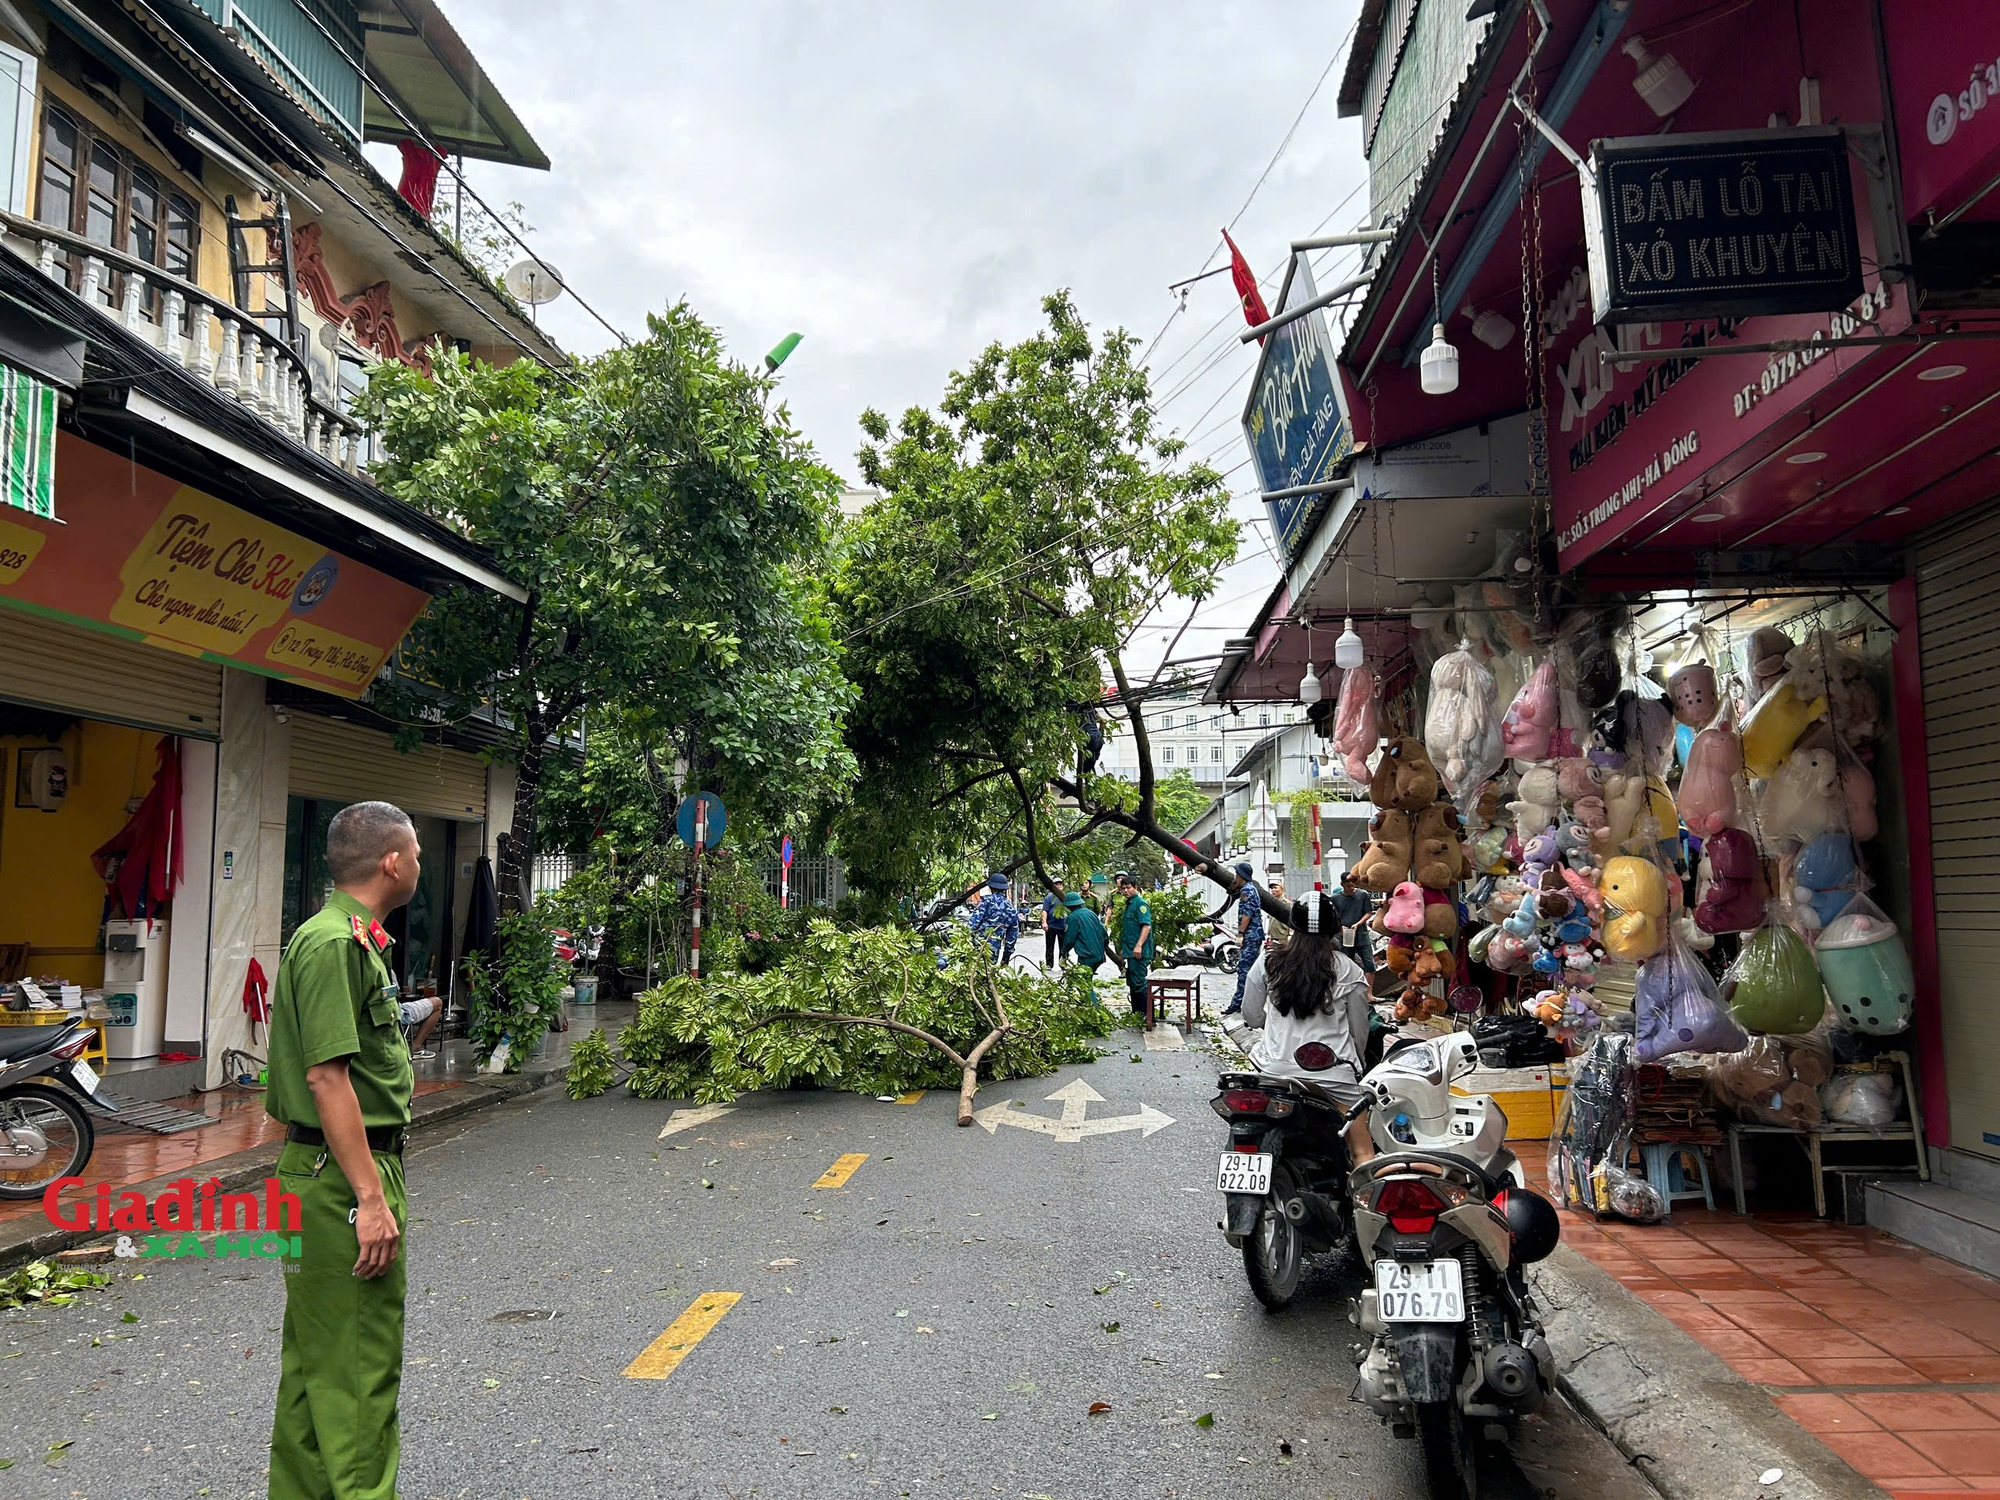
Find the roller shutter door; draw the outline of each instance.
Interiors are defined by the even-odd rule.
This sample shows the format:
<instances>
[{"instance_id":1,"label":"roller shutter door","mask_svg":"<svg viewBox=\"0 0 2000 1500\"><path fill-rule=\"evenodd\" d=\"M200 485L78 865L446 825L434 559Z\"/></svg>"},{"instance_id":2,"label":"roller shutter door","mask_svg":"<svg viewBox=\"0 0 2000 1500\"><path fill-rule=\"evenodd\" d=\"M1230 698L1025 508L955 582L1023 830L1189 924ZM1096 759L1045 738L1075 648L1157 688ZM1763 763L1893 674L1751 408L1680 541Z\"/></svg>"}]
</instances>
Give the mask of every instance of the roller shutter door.
<instances>
[{"instance_id":1,"label":"roller shutter door","mask_svg":"<svg viewBox=\"0 0 2000 1500\"><path fill-rule=\"evenodd\" d=\"M1914 549L1927 752L1944 1060L1954 1148L2000 1156L2000 1005L2000 863L2000 672L1992 647L2000 622L2000 505L1991 505L1925 536Z\"/></svg>"},{"instance_id":2,"label":"roller shutter door","mask_svg":"<svg viewBox=\"0 0 2000 1500\"><path fill-rule=\"evenodd\" d=\"M0 608L0 699L89 718L202 739L220 738L222 668L213 663L15 609Z\"/></svg>"},{"instance_id":3,"label":"roller shutter door","mask_svg":"<svg viewBox=\"0 0 2000 1500\"><path fill-rule=\"evenodd\" d=\"M342 721L301 713L292 716L289 785L291 794L344 801L385 800L408 811L455 819L484 819L486 802L486 766L475 755L428 743L409 753L397 753L390 735Z\"/></svg>"}]
</instances>

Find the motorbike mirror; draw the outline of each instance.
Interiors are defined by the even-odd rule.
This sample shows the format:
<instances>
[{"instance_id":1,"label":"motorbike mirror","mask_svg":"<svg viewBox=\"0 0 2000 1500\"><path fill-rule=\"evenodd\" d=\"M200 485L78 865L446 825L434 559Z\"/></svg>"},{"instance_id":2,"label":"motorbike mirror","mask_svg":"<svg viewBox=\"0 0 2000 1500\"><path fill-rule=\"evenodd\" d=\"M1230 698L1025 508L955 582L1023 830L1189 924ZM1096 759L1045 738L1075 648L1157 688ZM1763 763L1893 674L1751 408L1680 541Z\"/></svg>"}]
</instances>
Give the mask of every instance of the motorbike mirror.
<instances>
[{"instance_id":1,"label":"motorbike mirror","mask_svg":"<svg viewBox=\"0 0 2000 1500\"><path fill-rule=\"evenodd\" d=\"M1293 1055L1295 1064L1309 1072L1324 1071L1334 1066L1338 1058L1329 1045L1322 1042L1307 1042L1296 1049Z\"/></svg>"}]
</instances>

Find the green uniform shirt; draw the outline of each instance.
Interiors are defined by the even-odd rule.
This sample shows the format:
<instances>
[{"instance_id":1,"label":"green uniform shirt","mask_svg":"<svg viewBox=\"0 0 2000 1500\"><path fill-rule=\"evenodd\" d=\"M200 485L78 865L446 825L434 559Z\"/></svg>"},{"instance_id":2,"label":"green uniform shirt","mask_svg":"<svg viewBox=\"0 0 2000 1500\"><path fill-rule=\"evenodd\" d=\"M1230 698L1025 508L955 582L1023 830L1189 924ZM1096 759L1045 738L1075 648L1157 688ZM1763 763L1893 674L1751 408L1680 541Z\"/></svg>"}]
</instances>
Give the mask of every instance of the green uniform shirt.
<instances>
[{"instance_id":1,"label":"green uniform shirt","mask_svg":"<svg viewBox=\"0 0 2000 1500\"><path fill-rule=\"evenodd\" d=\"M1121 919L1119 952L1129 959L1142 930L1150 929L1153 920L1149 905L1143 894L1136 893L1125 904ZM1155 944L1151 932L1147 931L1146 941L1139 958L1149 964L1155 955Z\"/></svg>"},{"instance_id":2,"label":"green uniform shirt","mask_svg":"<svg viewBox=\"0 0 2000 1500\"><path fill-rule=\"evenodd\" d=\"M282 958L276 982L269 1026L267 1113L280 1121L317 1128L322 1125L305 1075L311 1066L345 1057L365 1127L407 1126L414 1082L410 1051L397 1021L398 988L383 952L389 941L364 905L337 889L322 909L298 927Z\"/></svg>"},{"instance_id":3,"label":"green uniform shirt","mask_svg":"<svg viewBox=\"0 0 2000 1500\"><path fill-rule=\"evenodd\" d=\"M1108 935L1100 918L1086 906L1070 909L1064 940L1065 950L1094 969L1105 961L1107 955Z\"/></svg>"}]
</instances>

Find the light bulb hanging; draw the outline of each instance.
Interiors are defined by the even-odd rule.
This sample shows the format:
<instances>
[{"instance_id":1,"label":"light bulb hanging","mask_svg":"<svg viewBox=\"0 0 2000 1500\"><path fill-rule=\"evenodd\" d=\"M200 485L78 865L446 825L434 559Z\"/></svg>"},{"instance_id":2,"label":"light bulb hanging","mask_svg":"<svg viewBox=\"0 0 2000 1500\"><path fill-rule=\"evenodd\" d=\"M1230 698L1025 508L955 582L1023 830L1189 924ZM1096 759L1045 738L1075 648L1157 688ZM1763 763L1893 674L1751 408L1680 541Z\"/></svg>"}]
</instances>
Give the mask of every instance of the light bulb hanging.
<instances>
[{"instance_id":1,"label":"light bulb hanging","mask_svg":"<svg viewBox=\"0 0 2000 1500\"><path fill-rule=\"evenodd\" d=\"M1323 695L1322 684L1312 665L1312 627L1308 618L1305 622L1308 647L1308 656L1305 671L1298 688L1299 702L1309 707L1320 702Z\"/></svg>"},{"instance_id":2,"label":"light bulb hanging","mask_svg":"<svg viewBox=\"0 0 2000 1500\"><path fill-rule=\"evenodd\" d=\"M1432 258L1434 304L1439 321L1434 323L1432 343L1423 351L1420 361L1420 386L1427 395L1442 395L1455 391L1458 385L1459 351L1447 340L1438 281L1438 263L1435 253Z\"/></svg>"},{"instance_id":3,"label":"light bulb hanging","mask_svg":"<svg viewBox=\"0 0 2000 1500\"><path fill-rule=\"evenodd\" d=\"M1344 670L1361 666L1365 660L1365 644L1354 628L1353 619L1349 616L1343 619L1343 630L1335 645L1335 665Z\"/></svg>"}]
</instances>

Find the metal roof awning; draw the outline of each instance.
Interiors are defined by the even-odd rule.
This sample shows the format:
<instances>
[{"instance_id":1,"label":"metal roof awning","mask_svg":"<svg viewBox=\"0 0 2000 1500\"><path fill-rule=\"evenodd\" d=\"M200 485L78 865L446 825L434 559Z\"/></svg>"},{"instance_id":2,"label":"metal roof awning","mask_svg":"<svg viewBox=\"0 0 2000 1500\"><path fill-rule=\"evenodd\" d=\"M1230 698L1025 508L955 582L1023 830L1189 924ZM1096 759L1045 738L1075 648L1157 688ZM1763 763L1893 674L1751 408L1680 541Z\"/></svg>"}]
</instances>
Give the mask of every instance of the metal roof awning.
<instances>
[{"instance_id":1,"label":"metal roof awning","mask_svg":"<svg viewBox=\"0 0 2000 1500\"><path fill-rule=\"evenodd\" d=\"M435 146L450 154L544 170L551 166L548 159L433 0L380 0L362 7L367 88L364 101L364 138L392 142L413 138L398 111L416 123Z\"/></svg>"}]
</instances>

